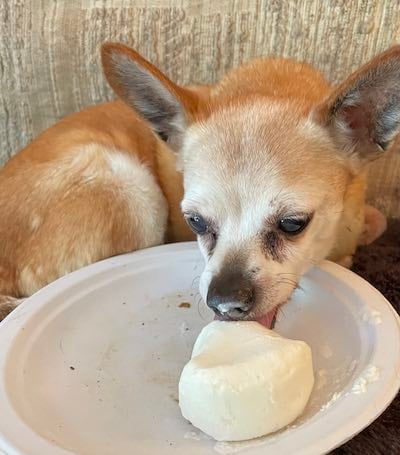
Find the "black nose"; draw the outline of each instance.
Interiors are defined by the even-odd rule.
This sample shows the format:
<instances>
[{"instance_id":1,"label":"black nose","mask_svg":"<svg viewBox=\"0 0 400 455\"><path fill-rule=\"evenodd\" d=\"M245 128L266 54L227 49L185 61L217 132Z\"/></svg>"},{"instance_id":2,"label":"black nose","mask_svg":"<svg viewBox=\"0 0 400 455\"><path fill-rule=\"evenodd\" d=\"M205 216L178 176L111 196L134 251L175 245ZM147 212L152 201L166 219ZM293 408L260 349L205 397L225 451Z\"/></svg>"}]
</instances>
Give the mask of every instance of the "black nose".
<instances>
[{"instance_id":1,"label":"black nose","mask_svg":"<svg viewBox=\"0 0 400 455\"><path fill-rule=\"evenodd\" d=\"M214 277L210 284L207 296L207 304L221 319L230 320L239 320L244 318L249 312L253 306L254 294L253 287L251 281L241 273L222 273Z\"/></svg>"}]
</instances>

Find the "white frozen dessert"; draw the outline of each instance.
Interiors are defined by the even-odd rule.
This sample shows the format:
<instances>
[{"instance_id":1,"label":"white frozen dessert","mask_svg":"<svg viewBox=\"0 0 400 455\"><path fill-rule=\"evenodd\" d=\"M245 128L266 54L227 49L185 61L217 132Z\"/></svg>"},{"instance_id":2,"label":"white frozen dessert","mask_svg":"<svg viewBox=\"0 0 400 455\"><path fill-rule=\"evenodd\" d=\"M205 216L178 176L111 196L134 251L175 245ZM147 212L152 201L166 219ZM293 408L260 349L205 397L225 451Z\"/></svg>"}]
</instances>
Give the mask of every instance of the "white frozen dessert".
<instances>
[{"instance_id":1,"label":"white frozen dessert","mask_svg":"<svg viewBox=\"0 0 400 455\"><path fill-rule=\"evenodd\" d=\"M237 441L255 438L278 430L292 422L303 412L309 398L314 383L311 350L305 342L286 339L256 322L230 322L214 321L205 327L200 334L194 346L191 359L184 368L179 383L179 403L183 416L194 425L218 441Z\"/></svg>"}]
</instances>

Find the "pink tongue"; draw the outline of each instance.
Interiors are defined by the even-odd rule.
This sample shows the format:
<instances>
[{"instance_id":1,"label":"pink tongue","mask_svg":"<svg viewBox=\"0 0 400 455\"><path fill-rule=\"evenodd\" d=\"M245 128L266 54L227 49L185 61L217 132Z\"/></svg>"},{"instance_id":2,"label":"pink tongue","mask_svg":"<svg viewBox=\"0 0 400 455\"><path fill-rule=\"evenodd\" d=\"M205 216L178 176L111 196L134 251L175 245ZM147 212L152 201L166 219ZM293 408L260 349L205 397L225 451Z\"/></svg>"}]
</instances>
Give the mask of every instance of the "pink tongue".
<instances>
[{"instance_id":1,"label":"pink tongue","mask_svg":"<svg viewBox=\"0 0 400 455\"><path fill-rule=\"evenodd\" d=\"M257 323L258 322L265 327L271 330L274 326L278 308L276 306L275 308L261 317L256 319Z\"/></svg>"},{"instance_id":2,"label":"pink tongue","mask_svg":"<svg viewBox=\"0 0 400 455\"><path fill-rule=\"evenodd\" d=\"M269 329L273 329L275 322L276 315L278 311L278 307L275 307L274 309L260 317L254 320L259 323L265 327ZM213 320L223 320L222 316L215 315Z\"/></svg>"}]
</instances>

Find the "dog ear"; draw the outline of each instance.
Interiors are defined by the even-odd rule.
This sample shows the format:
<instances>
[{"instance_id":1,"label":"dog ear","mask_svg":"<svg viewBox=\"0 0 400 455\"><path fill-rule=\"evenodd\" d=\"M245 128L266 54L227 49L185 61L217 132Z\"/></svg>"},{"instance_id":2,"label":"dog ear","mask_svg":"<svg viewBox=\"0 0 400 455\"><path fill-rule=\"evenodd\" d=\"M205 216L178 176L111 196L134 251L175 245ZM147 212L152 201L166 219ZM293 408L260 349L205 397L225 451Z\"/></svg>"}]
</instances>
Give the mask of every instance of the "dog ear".
<instances>
[{"instance_id":1,"label":"dog ear","mask_svg":"<svg viewBox=\"0 0 400 455\"><path fill-rule=\"evenodd\" d=\"M164 140L179 148L179 140L188 123L190 123L198 108L199 102L199 97L195 91L181 87L171 81L163 73L132 49L124 45L116 43L107 43L102 46L102 62L105 75L108 82L118 96L127 104L135 110L148 121L156 133Z\"/></svg>"},{"instance_id":2,"label":"dog ear","mask_svg":"<svg viewBox=\"0 0 400 455\"><path fill-rule=\"evenodd\" d=\"M324 104L319 107L316 112L318 121L330 129L332 135L347 152L360 158L362 162L368 162L380 156L389 146L400 129L400 46L396 46L379 55L356 72L340 85L337 88Z\"/></svg>"}]
</instances>

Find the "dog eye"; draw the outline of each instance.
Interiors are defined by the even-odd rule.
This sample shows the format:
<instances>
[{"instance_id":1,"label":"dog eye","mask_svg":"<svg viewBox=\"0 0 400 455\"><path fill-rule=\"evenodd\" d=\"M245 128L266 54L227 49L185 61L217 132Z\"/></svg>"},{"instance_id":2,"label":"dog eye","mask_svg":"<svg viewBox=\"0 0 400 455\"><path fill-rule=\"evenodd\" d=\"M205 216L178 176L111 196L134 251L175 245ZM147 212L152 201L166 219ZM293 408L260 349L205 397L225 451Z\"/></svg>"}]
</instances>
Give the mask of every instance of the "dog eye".
<instances>
[{"instance_id":1,"label":"dog eye","mask_svg":"<svg viewBox=\"0 0 400 455\"><path fill-rule=\"evenodd\" d=\"M279 226L278 226L281 231L289 235L296 235L303 231L308 224L310 220L310 218L297 218L291 217L293 218L284 218L279 221Z\"/></svg>"},{"instance_id":2,"label":"dog eye","mask_svg":"<svg viewBox=\"0 0 400 455\"><path fill-rule=\"evenodd\" d=\"M185 217L187 222L191 228L196 234L201 235L205 234L208 230L208 226L206 222L202 216L197 214L192 214Z\"/></svg>"}]
</instances>

